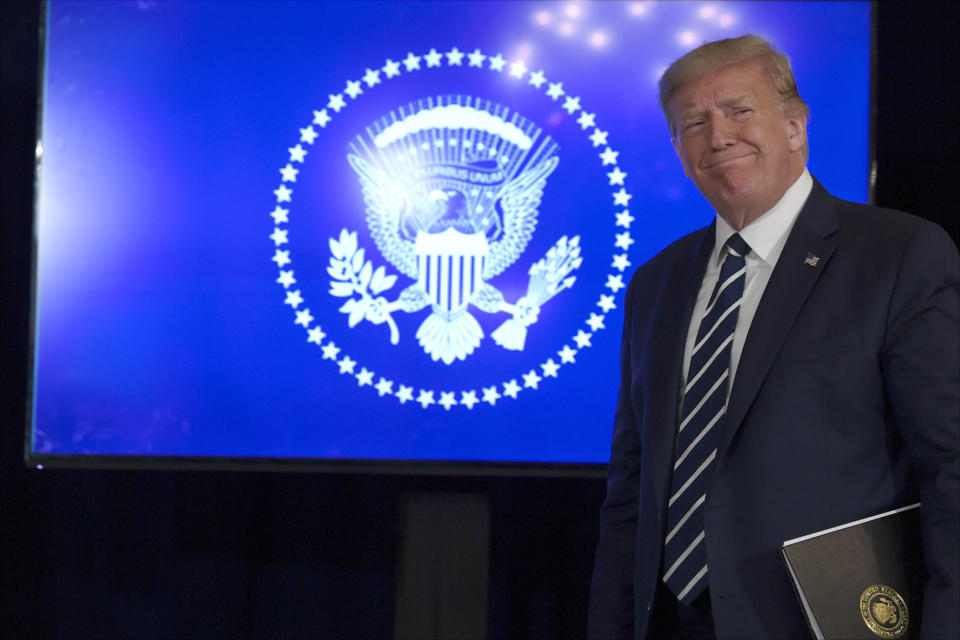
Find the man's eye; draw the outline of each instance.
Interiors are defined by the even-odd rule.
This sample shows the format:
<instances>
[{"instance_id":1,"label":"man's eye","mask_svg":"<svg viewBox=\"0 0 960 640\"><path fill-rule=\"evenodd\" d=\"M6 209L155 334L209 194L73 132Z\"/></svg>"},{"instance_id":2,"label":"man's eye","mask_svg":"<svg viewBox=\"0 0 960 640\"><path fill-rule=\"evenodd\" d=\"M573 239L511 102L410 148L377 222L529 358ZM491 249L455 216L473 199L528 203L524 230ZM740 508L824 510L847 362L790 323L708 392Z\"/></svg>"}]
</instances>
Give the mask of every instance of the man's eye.
<instances>
[{"instance_id":1,"label":"man's eye","mask_svg":"<svg viewBox=\"0 0 960 640\"><path fill-rule=\"evenodd\" d=\"M692 121L686 124L684 128L684 132L687 133L692 132L704 125L704 120L698 120L696 121Z\"/></svg>"},{"instance_id":2,"label":"man's eye","mask_svg":"<svg viewBox=\"0 0 960 640\"><path fill-rule=\"evenodd\" d=\"M753 110L747 107L737 108L736 112L738 115L742 115L750 113Z\"/></svg>"}]
</instances>

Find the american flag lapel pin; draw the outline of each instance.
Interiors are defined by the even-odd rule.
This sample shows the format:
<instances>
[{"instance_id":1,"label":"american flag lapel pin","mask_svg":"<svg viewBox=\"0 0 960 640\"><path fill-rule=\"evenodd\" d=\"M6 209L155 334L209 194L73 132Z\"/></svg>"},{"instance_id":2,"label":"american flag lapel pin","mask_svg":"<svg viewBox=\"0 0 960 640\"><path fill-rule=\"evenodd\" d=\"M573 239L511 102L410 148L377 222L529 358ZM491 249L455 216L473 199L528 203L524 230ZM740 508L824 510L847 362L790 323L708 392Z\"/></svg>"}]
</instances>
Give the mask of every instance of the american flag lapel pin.
<instances>
[{"instance_id":1,"label":"american flag lapel pin","mask_svg":"<svg viewBox=\"0 0 960 640\"><path fill-rule=\"evenodd\" d=\"M820 257L811 252L808 252L803 262L805 265L816 268L819 262Z\"/></svg>"}]
</instances>

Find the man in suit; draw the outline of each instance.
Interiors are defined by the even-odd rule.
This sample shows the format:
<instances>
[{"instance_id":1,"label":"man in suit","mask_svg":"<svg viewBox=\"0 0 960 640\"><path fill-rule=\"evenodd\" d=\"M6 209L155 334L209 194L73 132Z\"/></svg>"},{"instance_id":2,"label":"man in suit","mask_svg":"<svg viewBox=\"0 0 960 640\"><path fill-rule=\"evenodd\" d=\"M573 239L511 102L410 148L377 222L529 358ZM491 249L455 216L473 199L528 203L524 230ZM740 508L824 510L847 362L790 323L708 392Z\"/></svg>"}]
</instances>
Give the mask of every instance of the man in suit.
<instances>
[{"instance_id":1,"label":"man in suit","mask_svg":"<svg viewBox=\"0 0 960 640\"><path fill-rule=\"evenodd\" d=\"M960 336L957 247L939 226L907 214L832 198L807 171L806 105L799 97L787 57L755 35L705 44L676 61L661 78L659 97L684 171L718 213L713 224L676 241L636 271L627 292L621 358L621 382L591 595L587 634L594 638L801 638L809 634L778 550L783 541L922 500L923 551L928 572L922 616L924 637L960 638L958 546L960 539Z\"/></svg>"}]
</instances>

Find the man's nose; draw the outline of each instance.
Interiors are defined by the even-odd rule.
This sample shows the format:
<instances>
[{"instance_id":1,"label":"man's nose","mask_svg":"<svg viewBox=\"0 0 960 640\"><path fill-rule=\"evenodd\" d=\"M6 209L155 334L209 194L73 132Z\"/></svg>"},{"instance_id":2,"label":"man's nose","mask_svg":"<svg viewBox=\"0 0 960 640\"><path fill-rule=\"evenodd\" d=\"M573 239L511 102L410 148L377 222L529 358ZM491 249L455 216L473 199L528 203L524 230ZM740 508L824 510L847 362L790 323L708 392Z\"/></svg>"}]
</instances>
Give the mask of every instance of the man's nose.
<instances>
[{"instance_id":1,"label":"man's nose","mask_svg":"<svg viewBox=\"0 0 960 640\"><path fill-rule=\"evenodd\" d=\"M717 150L733 146L736 142L733 124L722 118L718 118L711 121L710 126L710 136L711 146Z\"/></svg>"}]
</instances>

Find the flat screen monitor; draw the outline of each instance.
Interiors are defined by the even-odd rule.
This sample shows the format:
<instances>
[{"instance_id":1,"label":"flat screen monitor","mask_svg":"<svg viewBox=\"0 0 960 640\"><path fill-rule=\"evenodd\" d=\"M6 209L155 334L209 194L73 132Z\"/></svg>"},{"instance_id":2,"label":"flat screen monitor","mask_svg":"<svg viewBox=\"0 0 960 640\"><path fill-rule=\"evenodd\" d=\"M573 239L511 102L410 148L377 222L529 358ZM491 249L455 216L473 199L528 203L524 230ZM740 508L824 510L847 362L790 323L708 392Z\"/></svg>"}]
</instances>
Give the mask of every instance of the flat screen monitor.
<instances>
[{"instance_id":1,"label":"flat screen monitor","mask_svg":"<svg viewBox=\"0 0 960 640\"><path fill-rule=\"evenodd\" d=\"M683 174L658 105L656 80L669 63L700 42L747 33L761 34L791 56L801 94L811 106L809 168L833 194L862 202L868 198L870 160L871 6L866 2L322 2L49 0L45 10L35 223L36 251L28 465L298 465L325 469L598 471L608 456L617 391L624 291L634 270L673 240L711 222L714 212Z\"/></svg>"}]
</instances>

